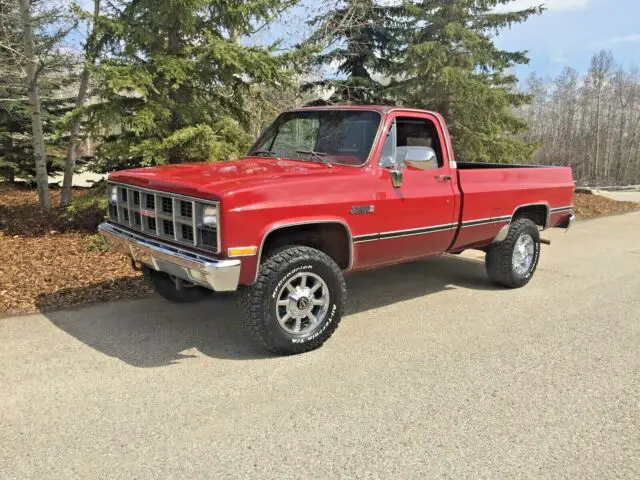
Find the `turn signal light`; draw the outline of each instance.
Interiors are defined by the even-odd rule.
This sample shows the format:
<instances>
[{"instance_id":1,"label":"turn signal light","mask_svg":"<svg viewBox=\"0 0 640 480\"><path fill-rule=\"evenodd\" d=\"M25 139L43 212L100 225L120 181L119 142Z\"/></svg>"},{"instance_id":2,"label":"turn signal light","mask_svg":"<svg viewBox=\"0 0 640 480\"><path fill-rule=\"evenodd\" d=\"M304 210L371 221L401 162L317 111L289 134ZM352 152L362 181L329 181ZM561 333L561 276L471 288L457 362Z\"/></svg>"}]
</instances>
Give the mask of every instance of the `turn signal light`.
<instances>
[{"instance_id":1,"label":"turn signal light","mask_svg":"<svg viewBox=\"0 0 640 480\"><path fill-rule=\"evenodd\" d=\"M257 253L257 246L251 246L249 247L236 247L228 249L228 256L230 257L247 256L251 256Z\"/></svg>"}]
</instances>

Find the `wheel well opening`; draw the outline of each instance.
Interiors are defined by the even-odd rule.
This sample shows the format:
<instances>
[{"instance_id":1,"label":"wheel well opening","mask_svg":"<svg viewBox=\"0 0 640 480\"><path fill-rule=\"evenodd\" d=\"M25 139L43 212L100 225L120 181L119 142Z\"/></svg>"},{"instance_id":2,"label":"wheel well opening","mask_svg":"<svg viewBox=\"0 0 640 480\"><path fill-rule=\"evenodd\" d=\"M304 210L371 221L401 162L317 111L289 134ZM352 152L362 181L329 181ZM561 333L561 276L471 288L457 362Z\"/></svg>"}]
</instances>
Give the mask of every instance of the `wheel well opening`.
<instances>
[{"instance_id":1,"label":"wheel well opening","mask_svg":"<svg viewBox=\"0 0 640 480\"><path fill-rule=\"evenodd\" d=\"M338 223L320 223L318 224L299 225L281 228L269 233L263 244L261 258L264 261L275 249L286 246L293 245L298 245L311 247L323 252L333 259L342 270L349 268L351 251L350 244L350 237L345 226Z\"/></svg>"},{"instance_id":2,"label":"wheel well opening","mask_svg":"<svg viewBox=\"0 0 640 480\"><path fill-rule=\"evenodd\" d=\"M513 216L513 220L521 218L526 218L530 220L540 227L545 228L547 227L548 208L546 205L541 204L539 205L530 205L518 208Z\"/></svg>"}]
</instances>

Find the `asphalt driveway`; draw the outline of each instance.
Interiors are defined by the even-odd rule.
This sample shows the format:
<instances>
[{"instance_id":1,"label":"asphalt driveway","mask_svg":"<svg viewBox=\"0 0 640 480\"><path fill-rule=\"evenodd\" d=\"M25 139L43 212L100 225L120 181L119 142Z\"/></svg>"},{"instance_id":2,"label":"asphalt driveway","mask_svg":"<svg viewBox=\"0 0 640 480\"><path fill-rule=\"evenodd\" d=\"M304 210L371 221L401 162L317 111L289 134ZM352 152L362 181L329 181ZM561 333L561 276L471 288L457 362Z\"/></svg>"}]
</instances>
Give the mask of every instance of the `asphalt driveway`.
<instances>
[{"instance_id":1,"label":"asphalt driveway","mask_svg":"<svg viewBox=\"0 0 640 480\"><path fill-rule=\"evenodd\" d=\"M232 295L181 308L157 299L104 304L78 310L0 319L0 479L123 478L382 478L640 478L640 213L579 223L568 235L558 230L546 235L554 244L543 249L540 267L531 285L516 291L496 289L487 281L479 254L442 258L349 276L350 312L332 339L319 351L291 358L266 357L237 326L238 310Z\"/></svg>"}]
</instances>

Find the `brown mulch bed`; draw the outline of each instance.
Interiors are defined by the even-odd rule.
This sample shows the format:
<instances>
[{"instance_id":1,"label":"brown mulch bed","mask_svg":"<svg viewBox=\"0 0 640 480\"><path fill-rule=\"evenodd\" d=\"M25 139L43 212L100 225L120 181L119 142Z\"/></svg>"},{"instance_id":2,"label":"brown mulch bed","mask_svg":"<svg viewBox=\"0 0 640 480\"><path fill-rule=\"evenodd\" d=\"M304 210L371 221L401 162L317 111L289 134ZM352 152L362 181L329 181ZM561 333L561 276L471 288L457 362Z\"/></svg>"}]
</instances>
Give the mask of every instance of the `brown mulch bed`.
<instances>
[{"instance_id":1,"label":"brown mulch bed","mask_svg":"<svg viewBox=\"0 0 640 480\"><path fill-rule=\"evenodd\" d=\"M0 183L0 316L65 308L97 302L147 296L151 294L151 290L138 273L131 269L128 259L122 255L109 252L88 251L86 247L89 238L95 231L102 214L91 210L78 221L61 220L61 211L56 209L48 213L43 211L38 205L36 193L33 189ZM586 219L604 215L618 214L640 209L640 203L620 202L594 195L576 194L574 200L578 218ZM86 194L87 190L79 189L74 192L74 199ZM52 194L54 205L59 202L59 192L54 190Z\"/></svg>"},{"instance_id":2,"label":"brown mulch bed","mask_svg":"<svg viewBox=\"0 0 640 480\"><path fill-rule=\"evenodd\" d=\"M0 183L0 316L38 311L43 311L104 301L145 296L151 293L149 288L138 273L132 270L125 256L109 252L87 251L86 247L89 236L95 232L95 226L100 217L89 221L71 222L60 219L58 209L46 214L38 206L35 190ZM60 192L52 191L54 205L58 203ZM75 197L85 193L81 190L74 192Z\"/></svg>"},{"instance_id":3,"label":"brown mulch bed","mask_svg":"<svg viewBox=\"0 0 640 480\"><path fill-rule=\"evenodd\" d=\"M627 213L634 211L640 210L640 204L633 202L623 202L597 195L581 194L575 193L573 203L575 208L576 216L579 220L584 220L597 217Z\"/></svg>"}]
</instances>

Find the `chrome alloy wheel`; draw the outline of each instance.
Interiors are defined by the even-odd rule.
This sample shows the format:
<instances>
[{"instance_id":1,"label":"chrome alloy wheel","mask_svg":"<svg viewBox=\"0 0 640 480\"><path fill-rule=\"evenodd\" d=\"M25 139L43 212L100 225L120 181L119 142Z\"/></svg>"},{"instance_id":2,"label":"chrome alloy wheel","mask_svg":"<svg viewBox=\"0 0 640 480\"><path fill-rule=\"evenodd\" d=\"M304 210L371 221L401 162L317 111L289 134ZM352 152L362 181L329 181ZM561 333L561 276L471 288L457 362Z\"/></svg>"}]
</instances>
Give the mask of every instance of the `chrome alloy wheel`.
<instances>
[{"instance_id":1,"label":"chrome alloy wheel","mask_svg":"<svg viewBox=\"0 0 640 480\"><path fill-rule=\"evenodd\" d=\"M276 311L279 324L287 333L298 336L308 334L318 327L325 317L329 307L330 297L327 285L322 278L312 272L295 274L280 290L277 296Z\"/></svg>"},{"instance_id":2,"label":"chrome alloy wheel","mask_svg":"<svg viewBox=\"0 0 640 480\"><path fill-rule=\"evenodd\" d=\"M527 234L523 234L518 238L513 252L512 261L513 268L518 275L523 276L528 273L532 266L535 254L535 244L533 238Z\"/></svg>"}]
</instances>

